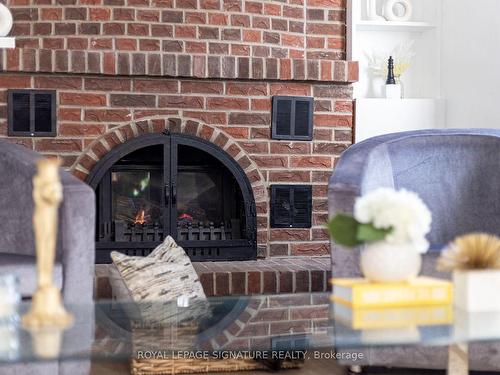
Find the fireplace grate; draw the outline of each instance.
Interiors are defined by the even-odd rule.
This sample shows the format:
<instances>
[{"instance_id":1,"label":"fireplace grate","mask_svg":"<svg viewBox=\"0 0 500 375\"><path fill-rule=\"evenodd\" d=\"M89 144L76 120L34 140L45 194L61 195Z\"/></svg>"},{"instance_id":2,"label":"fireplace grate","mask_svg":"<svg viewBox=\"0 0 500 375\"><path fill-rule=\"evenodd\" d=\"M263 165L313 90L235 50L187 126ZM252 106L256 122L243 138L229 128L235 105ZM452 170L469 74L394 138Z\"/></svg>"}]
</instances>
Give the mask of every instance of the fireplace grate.
<instances>
[{"instance_id":1,"label":"fireplace grate","mask_svg":"<svg viewBox=\"0 0 500 375\"><path fill-rule=\"evenodd\" d=\"M120 242L157 242L162 241L164 236L163 230L158 222L150 225L138 224L128 224L122 221L117 221L114 223L115 229L115 241Z\"/></svg>"},{"instance_id":2,"label":"fireplace grate","mask_svg":"<svg viewBox=\"0 0 500 375\"><path fill-rule=\"evenodd\" d=\"M206 225L204 223L182 224L177 224L177 239L183 241L207 241L230 240L239 238L239 221L233 219L231 223L221 223L217 227L212 221ZM161 242L164 238L164 231L159 223L147 224L142 224L128 223L121 221L115 221L114 226L115 242Z\"/></svg>"}]
</instances>

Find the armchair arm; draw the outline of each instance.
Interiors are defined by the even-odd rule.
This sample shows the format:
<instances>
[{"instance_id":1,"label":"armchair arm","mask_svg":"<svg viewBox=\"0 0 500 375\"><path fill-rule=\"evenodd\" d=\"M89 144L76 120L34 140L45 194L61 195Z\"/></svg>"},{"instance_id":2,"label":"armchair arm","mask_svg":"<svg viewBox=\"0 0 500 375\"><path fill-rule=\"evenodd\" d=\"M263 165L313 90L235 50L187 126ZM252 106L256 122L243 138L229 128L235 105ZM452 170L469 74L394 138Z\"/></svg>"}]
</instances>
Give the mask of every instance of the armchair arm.
<instances>
[{"instance_id":1,"label":"armchair arm","mask_svg":"<svg viewBox=\"0 0 500 375\"><path fill-rule=\"evenodd\" d=\"M360 249L358 248L350 249L337 244L331 239L331 253L332 277L355 277L360 276L359 263L359 257ZM329 214L330 218L341 212L346 213L352 213L355 200L359 195L358 190L354 187L341 187L337 186L329 188Z\"/></svg>"},{"instance_id":2,"label":"armchair arm","mask_svg":"<svg viewBox=\"0 0 500 375\"><path fill-rule=\"evenodd\" d=\"M89 186L67 173L62 173L62 177L64 189L64 199L61 207L59 220L60 244L59 254L63 265L63 296L66 303L91 303L93 295L94 265L95 253L95 196L93 191Z\"/></svg>"},{"instance_id":3,"label":"armchair arm","mask_svg":"<svg viewBox=\"0 0 500 375\"><path fill-rule=\"evenodd\" d=\"M79 327L78 334L65 338L67 345L76 348L81 348L82 353L90 350L94 334L94 312L92 303L93 295L95 247L95 194L89 186L65 172L61 174L64 190L64 199L60 211L59 221L60 241L59 253L63 266L63 284L62 293L65 304L80 304L79 312L85 316L81 321L86 322ZM90 360L81 360L77 361L59 361L59 375L84 375L90 373Z\"/></svg>"}]
</instances>

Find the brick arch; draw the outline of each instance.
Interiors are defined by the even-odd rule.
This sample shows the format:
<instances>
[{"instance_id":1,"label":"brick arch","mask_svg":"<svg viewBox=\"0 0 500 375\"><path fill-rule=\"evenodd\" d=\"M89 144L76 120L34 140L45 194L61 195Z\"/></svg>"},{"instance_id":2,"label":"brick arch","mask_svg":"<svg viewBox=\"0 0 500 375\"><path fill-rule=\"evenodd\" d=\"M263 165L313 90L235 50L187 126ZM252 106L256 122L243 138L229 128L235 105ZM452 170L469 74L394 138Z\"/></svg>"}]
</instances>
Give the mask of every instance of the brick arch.
<instances>
[{"instance_id":1,"label":"brick arch","mask_svg":"<svg viewBox=\"0 0 500 375\"><path fill-rule=\"evenodd\" d=\"M219 128L201 123L195 120L182 118L150 118L113 128L92 142L82 153L71 168L71 173L80 179L85 180L92 169L102 157L114 148L134 138L147 134L161 133L167 130L173 133L178 133L192 135L213 143L225 151L240 165L250 182L255 201L261 210L267 211L258 214L267 214L268 193L266 187L265 180L255 163L230 135Z\"/></svg>"},{"instance_id":2,"label":"brick arch","mask_svg":"<svg viewBox=\"0 0 500 375\"><path fill-rule=\"evenodd\" d=\"M260 341L268 340L267 347L270 343L270 336L258 331L263 325L262 320L255 324L255 320L259 318L259 313L264 310L268 310L265 296L252 296L247 300L243 299L237 302L230 313L218 323L208 329L209 332L200 332L206 338L200 342L200 347L209 350L219 350L223 349L230 350L249 350L256 349L250 344L250 340L259 337ZM238 304L247 303L242 309ZM226 320L231 315L231 321Z\"/></svg>"},{"instance_id":3,"label":"brick arch","mask_svg":"<svg viewBox=\"0 0 500 375\"><path fill-rule=\"evenodd\" d=\"M300 296L293 297L288 295L278 294L273 296L255 295L240 299L226 316L205 332L200 332L199 338L203 338L199 347L209 350L250 350L272 348L273 340L281 335L293 339L294 335L300 340L303 336L311 333L320 328L324 329L324 323L328 318L330 310L329 299L317 296L313 298ZM289 308L293 300L293 309ZM246 306L237 306L245 302ZM280 350L278 346L275 350Z\"/></svg>"}]
</instances>

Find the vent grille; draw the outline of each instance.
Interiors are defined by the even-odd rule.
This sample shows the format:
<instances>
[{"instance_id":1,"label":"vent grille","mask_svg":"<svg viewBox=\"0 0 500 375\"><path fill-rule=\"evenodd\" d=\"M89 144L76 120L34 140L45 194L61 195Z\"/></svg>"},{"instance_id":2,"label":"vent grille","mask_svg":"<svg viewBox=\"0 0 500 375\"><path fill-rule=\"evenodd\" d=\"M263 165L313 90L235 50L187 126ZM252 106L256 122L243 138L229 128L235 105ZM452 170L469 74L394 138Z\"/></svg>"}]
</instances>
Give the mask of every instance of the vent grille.
<instances>
[{"instance_id":1,"label":"vent grille","mask_svg":"<svg viewBox=\"0 0 500 375\"><path fill-rule=\"evenodd\" d=\"M8 135L15 136L29 136L33 137L40 136L46 137L56 135L56 100L55 91L23 90L8 90Z\"/></svg>"},{"instance_id":2,"label":"vent grille","mask_svg":"<svg viewBox=\"0 0 500 375\"><path fill-rule=\"evenodd\" d=\"M312 204L312 187L309 185L271 185L271 227L276 228L311 228Z\"/></svg>"},{"instance_id":3,"label":"vent grille","mask_svg":"<svg viewBox=\"0 0 500 375\"><path fill-rule=\"evenodd\" d=\"M313 98L309 97L300 97L274 96L273 101L272 126L272 139L295 140L311 140L313 128Z\"/></svg>"},{"instance_id":4,"label":"vent grille","mask_svg":"<svg viewBox=\"0 0 500 375\"><path fill-rule=\"evenodd\" d=\"M305 187L295 187L293 190L293 206L294 210L293 213L294 223L298 223L304 226L311 227L311 199L312 197L310 185Z\"/></svg>"},{"instance_id":5,"label":"vent grille","mask_svg":"<svg viewBox=\"0 0 500 375\"><path fill-rule=\"evenodd\" d=\"M35 133L45 132L43 133L51 132L52 128L52 112L53 96L50 94L45 94L34 94L34 106L35 116L34 121Z\"/></svg>"},{"instance_id":6,"label":"vent grille","mask_svg":"<svg viewBox=\"0 0 500 375\"><path fill-rule=\"evenodd\" d=\"M290 125L291 119L292 105L292 101L288 100L278 100L277 103L276 129L276 133L283 135L291 135L291 130Z\"/></svg>"},{"instance_id":7,"label":"vent grille","mask_svg":"<svg viewBox=\"0 0 500 375\"><path fill-rule=\"evenodd\" d=\"M12 98L13 98L12 103L13 118L14 122L12 125L14 131L21 132L30 132L30 95L27 93L13 93Z\"/></svg>"},{"instance_id":8,"label":"vent grille","mask_svg":"<svg viewBox=\"0 0 500 375\"><path fill-rule=\"evenodd\" d=\"M298 136L308 137L309 135L311 125L310 124L310 117L311 107L309 101L300 100L296 100L295 109L295 135Z\"/></svg>"},{"instance_id":9,"label":"vent grille","mask_svg":"<svg viewBox=\"0 0 500 375\"><path fill-rule=\"evenodd\" d=\"M273 199L273 214L274 222L273 220L275 226L289 226L291 219L291 212L292 214L291 205L291 190L284 188L275 188Z\"/></svg>"}]
</instances>

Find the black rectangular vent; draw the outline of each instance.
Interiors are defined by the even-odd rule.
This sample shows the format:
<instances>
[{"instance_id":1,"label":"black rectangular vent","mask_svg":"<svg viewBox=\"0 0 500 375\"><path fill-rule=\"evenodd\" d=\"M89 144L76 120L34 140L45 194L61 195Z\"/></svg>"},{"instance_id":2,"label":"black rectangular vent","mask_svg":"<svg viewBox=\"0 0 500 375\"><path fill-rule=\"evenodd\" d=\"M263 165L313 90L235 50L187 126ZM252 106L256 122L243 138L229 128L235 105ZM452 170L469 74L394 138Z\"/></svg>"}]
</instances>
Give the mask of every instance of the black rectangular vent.
<instances>
[{"instance_id":1,"label":"black rectangular vent","mask_svg":"<svg viewBox=\"0 0 500 375\"><path fill-rule=\"evenodd\" d=\"M279 96L273 96L273 102L272 125L272 138L286 140L311 140L313 128L313 97L307 97Z\"/></svg>"},{"instance_id":2,"label":"black rectangular vent","mask_svg":"<svg viewBox=\"0 0 500 375\"><path fill-rule=\"evenodd\" d=\"M312 186L308 185L271 185L271 227L276 228L311 228L312 204Z\"/></svg>"},{"instance_id":3,"label":"black rectangular vent","mask_svg":"<svg viewBox=\"0 0 500 375\"><path fill-rule=\"evenodd\" d=\"M39 137L56 136L56 91L26 90L8 90L8 135L13 136L24 136Z\"/></svg>"}]
</instances>

